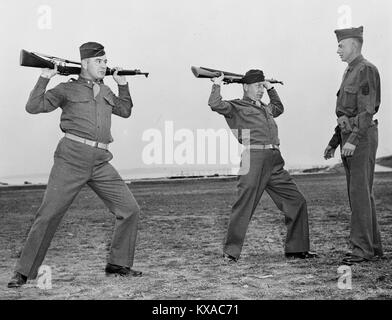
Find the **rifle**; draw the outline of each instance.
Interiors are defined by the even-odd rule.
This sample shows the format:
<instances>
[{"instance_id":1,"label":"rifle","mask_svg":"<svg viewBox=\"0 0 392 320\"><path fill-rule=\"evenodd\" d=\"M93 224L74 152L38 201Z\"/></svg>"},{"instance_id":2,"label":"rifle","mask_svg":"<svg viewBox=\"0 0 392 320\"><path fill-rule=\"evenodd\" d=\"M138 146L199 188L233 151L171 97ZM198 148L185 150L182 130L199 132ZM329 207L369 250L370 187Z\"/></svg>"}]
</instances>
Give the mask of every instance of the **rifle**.
<instances>
[{"instance_id":1,"label":"rifle","mask_svg":"<svg viewBox=\"0 0 392 320\"><path fill-rule=\"evenodd\" d=\"M243 83L241 79L245 76L243 75L214 69L202 67L196 67L192 66L191 69L192 72L196 78L210 78L220 77L222 73L224 74L224 78L223 80L224 84L239 83ZM271 83L272 84L279 84L283 85L283 83L284 82L273 79L265 79L265 81L267 81Z\"/></svg>"},{"instance_id":2,"label":"rifle","mask_svg":"<svg viewBox=\"0 0 392 320\"><path fill-rule=\"evenodd\" d=\"M38 68L45 68L54 69L57 64L58 74L65 76L80 74L81 70L81 63L72 61L65 59L47 55L34 52L29 52L22 49L20 53L20 65L22 66ZM118 72L118 75L122 76L126 76L143 75L147 78L150 73L144 73L137 69L133 70L123 70ZM116 69L107 68L106 72L106 76L115 74ZM69 64L80 66L69 66Z\"/></svg>"}]
</instances>

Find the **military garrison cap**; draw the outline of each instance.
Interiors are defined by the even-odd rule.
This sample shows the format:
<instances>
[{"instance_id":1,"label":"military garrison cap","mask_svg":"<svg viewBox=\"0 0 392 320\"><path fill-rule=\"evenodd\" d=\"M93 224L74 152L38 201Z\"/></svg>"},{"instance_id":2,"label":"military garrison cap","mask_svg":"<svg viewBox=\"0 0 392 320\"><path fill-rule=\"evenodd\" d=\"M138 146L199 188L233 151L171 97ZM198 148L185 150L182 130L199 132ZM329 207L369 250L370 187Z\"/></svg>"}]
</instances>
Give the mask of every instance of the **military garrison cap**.
<instances>
[{"instance_id":1,"label":"military garrison cap","mask_svg":"<svg viewBox=\"0 0 392 320\"><path fill-rule=\"evenodd\" d=\"M362 42L363 40L363 26L358 27L360 28L352 28L335 30L335 33L337 37L338 42L339 42L345 39L352 38L356 38L361 40Z\"/></svg>"},{"instance_id":2,"label":"military garrison cap","mask_svg":"<svg viewBox=\"0 0 392 320\"><path fill-rule=\"evenodd\" d=\"M265 81L265 79L263 71L255 69L251 69L253 70L249 70L242 79L241 82L247 84L251 84Z\"/></svg>"},{"instance_id":3,"label":"military garrison cap","mask_svg":"<svg viewBox=\"0 0 392 320\"><path fill-rule=\"evenodd\" d=\"M82 44L79 48L80 52L81 60L88 58L95 57L97 57L105 55L104 46L96 42L89 42Z\"/></svg>"}]
</instances>

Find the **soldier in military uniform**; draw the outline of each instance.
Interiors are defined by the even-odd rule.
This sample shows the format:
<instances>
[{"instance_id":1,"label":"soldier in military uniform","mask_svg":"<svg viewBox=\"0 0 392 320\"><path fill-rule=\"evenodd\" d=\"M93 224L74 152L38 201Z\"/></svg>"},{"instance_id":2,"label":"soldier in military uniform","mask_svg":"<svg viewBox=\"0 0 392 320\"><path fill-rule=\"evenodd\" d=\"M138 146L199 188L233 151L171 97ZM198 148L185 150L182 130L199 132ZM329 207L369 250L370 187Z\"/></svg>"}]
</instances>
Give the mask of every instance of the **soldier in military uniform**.
<instances>
[{"instance_id":1,"label":"soldier in military uniform","mask_svg":"<svg viewBox=\"0 0 392 320\"><path fill-rule=\"evenodd\" d=\"M225 260L235 262L239 259L249 223L265 189L279 209L284 213L287 230L285 249L285 255L289 258L312 258L317 255L309 251L308 211L306 201L289 174L284 168L284 162L279 149L278 129L274 119L283 113L284 108L276 90L265 79L262 70L249 70L242 80L244 94L243 98L227 101L222 100L221 92L221 84L224 78L223 74L218 78L212 79L214 83L208 103L212 110L224 116L230 128L237 133L237 138L246 148L242 155L242 165L239 178L237 199L233 206L223 251ZM264 93L265 88L270 98L270 103L266 104L261 101Z\"/></svg>"},{"instance_id":2,"label":"soldier in military uniform","mask_svg":"<svg viewBox=\"0 0 392 320\"><path fill-rule=\"evenodd\" d=\"M50 112L62 108L60 126L65 135L60 141L54 154L54 164L51 171L43 201L38 211L15 269L14 275L7 287L19 287L26 283L27 279L34 279L50 245L51 241L62 218L73 201L84 185L88 184L103 201L115 218L114 232L107 264L105 270L106 274L125 276L141 276L141 272L132 270L140 209L135 199L127 186L118 173L109 162L113 157L108 147L113 140L110 131L112 114L125 118L130 116L133 105L126 77L117 75L119 67L113 77L118 85L119 93L117 97L103 82L107 67L106 54L102 45L94 42L87 42L80 47L82 70L78 80L62 83L52 89L45 91L49 81L57 72L57 70L44 69L29 97L26 107L27 112L34 114Z\"/></svg>"},{"instance_id":3,"label":"soldier in military uniform","mask_svg":"<svg viewBox=\"0 0 392 320\"><path fill-rule=\"evenodd\" d=\"M351 218L351 224L350 241L352 249L343 259L343 263L348 265L376 259L383 256L380 232L377 221L373 189L373 183L376 155L378 144L378 121L372 118L378 112L380 104L380 77L377 68L362 56L361 52L363 41L363 27L335 30L338 43L338 54L343 62L348 64L337 97L336 112L338 125L333 136L324 152L324 157L328 159L334 156L336 148L340 145L342 159L346 174L349 200L352 213Z\"/></svg>"}]
</instances>

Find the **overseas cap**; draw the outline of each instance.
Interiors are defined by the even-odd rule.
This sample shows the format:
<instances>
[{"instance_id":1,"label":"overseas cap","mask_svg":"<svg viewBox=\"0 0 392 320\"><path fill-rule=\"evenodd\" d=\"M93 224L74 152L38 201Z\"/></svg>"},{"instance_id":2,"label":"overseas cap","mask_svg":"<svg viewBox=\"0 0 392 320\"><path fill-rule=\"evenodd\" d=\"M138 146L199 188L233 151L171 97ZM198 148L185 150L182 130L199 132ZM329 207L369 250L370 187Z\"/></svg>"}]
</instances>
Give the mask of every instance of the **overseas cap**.
<instances>
[{"instance_id":1,"label":"overseas cap","mask_svg":"<svg viewBox=\"0 0 392 320\"><path fill-rule=\"evenodd\" d=\"M247 84L251 84L265 81L265 79L263 71L255 69L252 69L247 72L244 77L243 77L241 82Z\"/></svg>"},{"instance_id":2,"label":"overseas cap","mask_svg":"<svg viewBox=\"0 0 392 320\"><path fill-rule=\"evenodd\" d=\"M95 57L97 57L105 55L104 46L96 42L89 42L82 44L79 48L80 52L81 60L88 58Z\"/></svg>"},{"instance_id":3,"label":"overseas cap","mask_svg":"<svg viewBox=\"0 0 392 320\"><path fill-rule=\"evenodd\" d=\"M334 31L337 37L338 42L339 42L345 39L352 38L357 38L363 41L363 26L358 27L360 28L354 28L342 29L336 30Z\"/></svg>"}]
</instances>

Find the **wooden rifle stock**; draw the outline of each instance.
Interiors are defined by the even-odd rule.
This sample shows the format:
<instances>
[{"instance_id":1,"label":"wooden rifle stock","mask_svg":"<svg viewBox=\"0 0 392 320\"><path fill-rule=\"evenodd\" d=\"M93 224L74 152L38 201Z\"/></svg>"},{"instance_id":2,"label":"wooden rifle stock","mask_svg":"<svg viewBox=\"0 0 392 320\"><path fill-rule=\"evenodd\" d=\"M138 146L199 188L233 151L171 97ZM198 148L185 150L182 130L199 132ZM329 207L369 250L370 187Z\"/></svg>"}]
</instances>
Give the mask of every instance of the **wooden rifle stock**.
<instances>
[{"instance_id":1,"label":"wooden rifle stock","mask_svg":"<svg viewBox=\"0 0 392 320\"><path fill-rule=\"evenodd\" d=\"M222 72L224 74L224 78L223 80L224 84L239 83L243 83L242 79L245 75L228 72L215 69L214 69L202 67L198 67L192 66L191 69L192 72L196 78L215 78L221 76ZM265 79L265 81L267 81L271 83L272 84L282 84L282 86L284 82L273 79Z\"/></svg>"}]
</instances>

